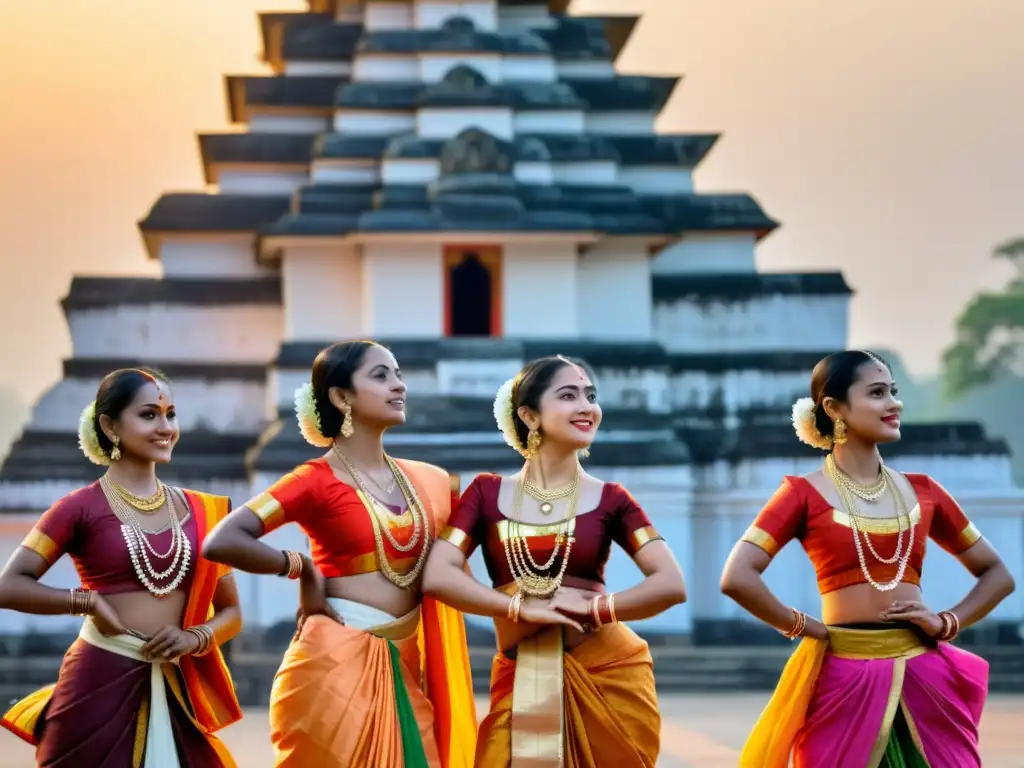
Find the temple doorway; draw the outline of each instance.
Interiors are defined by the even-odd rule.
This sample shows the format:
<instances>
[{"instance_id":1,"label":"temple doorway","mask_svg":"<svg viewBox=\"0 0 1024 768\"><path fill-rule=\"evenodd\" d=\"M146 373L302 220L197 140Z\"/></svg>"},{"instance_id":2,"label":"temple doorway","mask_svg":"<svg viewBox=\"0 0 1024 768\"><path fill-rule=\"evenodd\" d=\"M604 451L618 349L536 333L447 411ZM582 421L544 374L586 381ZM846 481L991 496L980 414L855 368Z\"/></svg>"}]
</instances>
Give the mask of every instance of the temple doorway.
<instances>
[{"instance_id":1,"label":"temple doorway","mask_svg":"<svg viewBox=\"0 0 1024 768\"><path fill-rule=\"evenodd\" d=\"M488 337L500 335L500 249L494 247L482 248L446 248L445 259L446 266L445 285L445 333L451 337Z\"/></svg>"}]
</instances>

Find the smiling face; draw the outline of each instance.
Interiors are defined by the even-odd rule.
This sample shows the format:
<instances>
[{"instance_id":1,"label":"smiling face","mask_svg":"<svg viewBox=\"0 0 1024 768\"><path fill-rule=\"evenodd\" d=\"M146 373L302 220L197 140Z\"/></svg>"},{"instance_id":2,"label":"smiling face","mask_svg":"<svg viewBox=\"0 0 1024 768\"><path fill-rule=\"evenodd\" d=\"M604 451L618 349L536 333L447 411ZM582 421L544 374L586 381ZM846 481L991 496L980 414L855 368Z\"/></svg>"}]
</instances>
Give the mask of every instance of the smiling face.
<instances>
[{"instance_id":1,"label":"smiling face","mask_svg":"<svg viewBox=\"0 0 1024 768\"><path fill-rule=\"evenodd\" d=\"M848 391L845 402L827 397L824 403L826 410L833 419L842 418L846 425L848 436L873 444L891 443L900 440L900 419L903 405L896 397L898 391L888 367L875 360L868 360L858 366L854 380Z\"/></svg>"},{"instance_id":2,"label":"smiling face","mask_svg":"<svg viewBox=\"0 0 1024 768\"><path fill-rule=\"evenodd\" d=\"M550 384L541 396L538 409L534 410L524 406L520 410L520 416L531 429L539 429L545 443L553 443L577 450L588 448L594 440L602 418L601 408L597 401L596 387L584 369L571 363L566 363L555 373Z\"/></svg>"},{"instance_id":3,"label":"smiling face","mask_svg":"<svg viewBox=\"0 0 1024 768\"><path fill-rule=\"evenodd\" d=\"M386 348L374 345L367 350L359 366L352 375L352 388L348 389L333 388L330 395L332 403L339 406L343 399L351 408L353 422L379 428L387 428L405 423L406 418L405 405L407 388L402 379L401 371L393 354Z\"/></svg>"},{"instance_id":4,"label":"smiling face","mask_svg":"<svg viewBox=\"0 0 1024 768\"><path fill-rule=\"evenodd\" d=\"M172 453L180 434L173 397L169 385L161 380L152 380L144 383L117 418L113 419L101 415L100 424L107 436L111 438L115 435L119 438L119 446L123 459L144 462L166 463L171 460Z\"/></svg>"}]
</instances>

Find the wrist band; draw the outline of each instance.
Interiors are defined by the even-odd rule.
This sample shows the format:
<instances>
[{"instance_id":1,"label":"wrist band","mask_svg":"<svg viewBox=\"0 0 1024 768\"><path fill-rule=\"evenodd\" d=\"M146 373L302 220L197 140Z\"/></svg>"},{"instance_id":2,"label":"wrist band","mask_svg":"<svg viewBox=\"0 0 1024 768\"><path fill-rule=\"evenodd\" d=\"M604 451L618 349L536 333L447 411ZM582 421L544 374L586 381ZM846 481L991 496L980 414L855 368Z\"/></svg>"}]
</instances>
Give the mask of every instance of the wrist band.
<instances>
[{"instance_id":1,"label":"wrist band","mask_svg":"<svg viewBox=\"0 0 1024 768\"><path fill-rule=\"evenodd\" d=\"M191 655L195 657L206 656L215 646L215 636L213 630L206 624L190 627L184 631L196 637L198 641L198 645L195 651Z\"/></svg>"},{"instance_id":2,"label":"wrist band","mask_svg":"<svg viewBox=\"0 0 1024 768\"><path fill-rule=\"evenodd\" d=\"M524 597L523 593L521 591L517 591L512 597L508 607L507 616L513 623L518 623L521 607Z\"/></svg>"},{"instance_id":3,"label":"wrist band","mask_svg":"<svg viewBox=\"0 0 1024 768\"><path fill-rule=\"evenodd\" d=\"M794 624L787 630L779 630L783 635L789 639L794 639L802 635L806 627L807 616L802 612L794 609Z\"/></svg>"},{"instance_id":4,"label":"wrist band","mask_svg":"<svg viewBox=\"0 0 1024 768\"><path fill-rule=\"evenodd\" d=\"M943 628L937 639L943 642L951 642L958 635L960 628L960 621L956 614L951 611L941 611L938 615L943 624Z\"/></svg>"},{"instance_id":5,"label":"wrist band","mask_svg":"<svg viewBox=\"0 0 1024 768\"><path fill-rule=\"evenodd\" d=\"M303 563L302 556L298 553L291 551L282 551L286 559L286 563L285 567L278 575L292 580L297 579L301 576L303 569Z\"/></svg>"},{"instance_id":6,"label":"wrist band","mask_svg":"<svg viewBox=\"0 0 1024 768\"><path fill-rule=\"evenodd\" d=\"M94 591L77 588L69 591L69 613L73 616L86 616L92 613L94 602Z\"/></svg>"},{"instance_id":7,"label":"wrist band","mask_svg":"<svg viewBox=\"0 0 1024 768\"><path fill-rule=\"evenodd\" d=\"M589 608L590 615L593 621L594 627L598 629L602 627L603 625L600 614L600 605L601 595L595 595L591 600Z\"/></svg>"}]
</instances>

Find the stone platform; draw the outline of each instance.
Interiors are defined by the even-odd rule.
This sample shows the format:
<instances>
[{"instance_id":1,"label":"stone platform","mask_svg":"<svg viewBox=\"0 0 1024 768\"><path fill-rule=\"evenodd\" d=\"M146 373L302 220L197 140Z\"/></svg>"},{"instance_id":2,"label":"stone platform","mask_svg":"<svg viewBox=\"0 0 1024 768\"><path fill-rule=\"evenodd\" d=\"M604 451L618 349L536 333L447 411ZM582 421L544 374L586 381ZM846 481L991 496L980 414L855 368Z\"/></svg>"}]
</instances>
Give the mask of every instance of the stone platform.
<instances>
[{"instance_id":1,"label":"stone platform","mask_svg":"<svg viewBox=\"0 0 1024 768\"><path fill-rule=\"evenodd\" d=\"M664 718L662 755L658 763L659 768L735 768L740 747L768 697L766 693L724 695L662 695L661 701ZM982 757L985 768L1022 768L1024 764L1024 731L1020 728L1024 718L1024 695L994 695L989 699L982 725ZM263 709L249 709L244 720L224 732L224 738L243 768L273 768L273 759L269 743L267 711ZM6 732L0 732L0 761L5 768L33 768L32 750ZM483 714L486 706L485 700L478 699L478 714Z\"/></svg>"}]
</instances>

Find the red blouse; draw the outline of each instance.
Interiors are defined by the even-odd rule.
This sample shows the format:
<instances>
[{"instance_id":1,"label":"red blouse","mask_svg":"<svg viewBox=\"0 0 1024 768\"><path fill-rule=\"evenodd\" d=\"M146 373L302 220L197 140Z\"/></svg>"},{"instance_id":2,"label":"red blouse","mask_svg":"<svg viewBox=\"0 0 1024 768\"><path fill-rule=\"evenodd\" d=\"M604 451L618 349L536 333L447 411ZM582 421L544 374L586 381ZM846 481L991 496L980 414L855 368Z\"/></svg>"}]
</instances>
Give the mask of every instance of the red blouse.
<instances>
[{"instance_id":1,"label":"red blouse","mask_svg":"<svg viewBox=\"0 0 1024 768\"><path fill-rule=\"evenodd\" d=\"M575 540L565 572L565 583L570 586L574 580L603 585L605 568L613 541L621 546L632 558L646 543L662 539L643 510L625 488L615 483L605 483L599 504L591 511L577 515L575 521ZM492 474L484 474L476 477L464 493L441 538L460 548L467 557L482 543L486 567L493 586L499 587L513 582L503 544L509 534L509 521L498 508L498 498L502 477ZM560 521L545 524L519 526L520 534L525 536L532 555L539 562L545 562L551 555Z\"/></svg>"},{"instance_id":2,"label":"red blouse","mask_svg":"<svg viewBox=\"0 0 1024 768\"><path fill-rule=\"evenodd\" d=\"M794 537L799 540L816 570L819 592L823 594L866 581L859 564L849 516L831 505L806 478L787 476L780 487L761 511L742 539L759 547L773 557ZM929 536L948 552L958 556L981 538L981 534L952 497L940 484L926 475L906 474L919 500L910 513L912 522L916 525L914 543L903 579L904 583L919 584L926 547L926 540ZM859 517L858 528L869 535L877 552L886 558L895 551L899 523L897 518L869 518ZM867 553L868 568L877 582L887 582L895 578L898 566L879 563Z\"/></svg>"},{"instance_id":3,"label":"red blouse","mask_svg":"<svg viewBox=\"0 0 1024 768\"><path fill-rule=\"evenodd\" d=\"M326 578L344 577L379 571L374 534L369 515L374 513L370 501L358 490L338 479L326 458L319 458L300 465L245 505L262 520L265 534L287 523L296 522L310 540L312 561ZM437 533L432 518L430 530L421 533L420 540L410 551L400 552L383 536L384 550L391 566L399 573L408 572L414 565L423 547ZM403 547L409 542L413 531L412 511L391 508L391 514L378 516L388 527L393 538ZM450 481L446 472L432 465L404 460L400 464L415 485L419 482L444 483L447 496ZM415 488L429 516L433 518L425 489ZM434 515L441 513L446 517L446 510L434 510Z\"/></svg>"},{"instance_id":4,"label":"red blouse","mask_svg":"<svg viewBox=\"0 0 1024 768\"><path fill-rule=\"evenodd\" d=\"M145 590L134 569L122 531L120 522L111 509L98 481L74 491L60 499L44 513L21 545L40 555L50 566L66 553L70 555L83 587L105 595ZM190 508L190 513L183 525L192 553L187 573L177 590L187 593L191 588L197 556L196 512ZM157 553L170 550L172 533L169 528L160 534L146 536ZM160 558L149 552L148 557L155 570L162 571L169 567L173 558L173 552L166 558Z\"/></svg>"}]
</instances>

